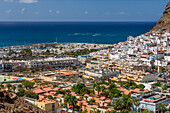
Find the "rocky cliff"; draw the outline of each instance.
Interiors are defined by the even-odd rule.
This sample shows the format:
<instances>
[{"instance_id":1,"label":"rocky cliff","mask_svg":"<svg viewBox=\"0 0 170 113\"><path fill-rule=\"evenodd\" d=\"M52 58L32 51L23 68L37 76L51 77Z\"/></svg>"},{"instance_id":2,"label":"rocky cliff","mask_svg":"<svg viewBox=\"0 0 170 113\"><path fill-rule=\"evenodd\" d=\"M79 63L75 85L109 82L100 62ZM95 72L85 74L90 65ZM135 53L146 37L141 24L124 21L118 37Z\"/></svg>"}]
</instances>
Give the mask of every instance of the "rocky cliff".
<instances>
[{"instance_id":1,"label":"rocky cliff","mask_svg":"<svg viewBox=\"0 0 170 113\"><path fill-rule=\"evenodd\" d=\"M24 99L17 96L15 95L17 94L7 92L6 90L1 89L0 92L0 113L47 113L36 106L24 100Z\"/></svg>"},{"instance_id":2,"label":"rocky cliff","mask_svg":"<svg viewBox=\"0 0 170 113\"><path fill-rule=\"evenodd\" d=\"M156 25L156 27L155 25L152 29L151 27L151 31L157 31L170 32L170 3L169 1L166 7L164 13L163 11L163 16L159 19Z\"/></svg>"}]
</instances>

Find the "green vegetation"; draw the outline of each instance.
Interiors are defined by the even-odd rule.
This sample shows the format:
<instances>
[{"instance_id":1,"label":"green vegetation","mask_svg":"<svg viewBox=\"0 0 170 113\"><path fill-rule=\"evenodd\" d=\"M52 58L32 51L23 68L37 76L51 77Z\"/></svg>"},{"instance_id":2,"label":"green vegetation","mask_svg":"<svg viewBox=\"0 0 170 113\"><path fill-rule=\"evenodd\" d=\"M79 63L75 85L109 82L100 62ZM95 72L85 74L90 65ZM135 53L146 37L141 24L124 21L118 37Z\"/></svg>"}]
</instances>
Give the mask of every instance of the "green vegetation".
<instances>
[{"instance_id":1,"label":"green vegetation","mask_svg":"<svg viewBox=\"0 0 170 113\"><path fill-rule=\"evenodd\" d=\"M121 93L115 85L114 83L111 83L108 89L107 89L103 86L98 83L94 83L93 86L94 90L95 88L97 92L98 90L98 96L100 91L101 92L100 95L100 96L104 96L107 97L105 98L110 97L110 99L115 98L117 98L121 96L122 94Z\"/></svg>"},{"instance_id":2,"label":"green vegetation","mask_svg":"<svg viewBox=\"0 0 170 113\"><path fill-rule=\"evenodd\" d=\"M9 82L7 85L8 91L10 91L12 86Z\"/></svg>"},{"instance_id":3,"label":"green vegetation","mask_svg":"<svg viewBox=\"0 0 170 113\"><path fill-rule=\"evenodd\" d=\"M78 83L78 84L73 86L72 89L72 91L76 92L78 94L82 95L86 94L90 94L90 90L83 84L82 83Z\"/></svg>"},{"instance_id":4,"label":"green vegetation","mask_svg":"<svg viewBox=\"0 0 170 113\"><path fill-rule=\"evenodd\" d=\"M154 113L152 111L148 110L144 110L140 113Z\"/></svg>"},{"instance_id":5,"label":"green vegetation","mask_svg":"<svg viewBox=\"0 0 170 113\"><path fill-rule=\"evenodd\" d=\"M70 67L74 70L76 70L78 68L75 66Z\"/></svg>"},{"instance_id":6,"label":"green vegetation","mask_svg":"<svg viewBox=\"0 0 170 113\"><path fill-rule=\"evenodd\" d=\"M167 86L166 85L162 87L163 90L167 90Z\"/></svg>"},{"instance_id":7,"label":"green vegetation","mask_svg":"<svg viewBox=\"0 0 170 113\"><path fill-rule=\"evenodd\" d=\"M82 49L80 50L68 52L65 52L64 54L69 56L71 55L75 56L84 55L90 54L89 53L98 51L98 49L89 49L91 50L87 49Z\"/></svg>"},{"instance_id":8,"label":"green vegetation","mask_svg":"<svg viewBox=\"0 0 170 113\"><path fill-rule=\"evenodd\" d=\"M57 87L59 86L55 84L54 83L53 88Z\"/></svg>"},{"instance_id":9,"label":"green vegetation","mask_svg":"<svg viewBox=\"0 0 170 113\"><path fill-rule=\"evenodd\" d=\"M51 100L54 100L54 98L50 95L46 96L43 98L47 98Z\"/></svg>"},{"instance_id":10,"label":"green vegetation","mask_svg":"<svg viewBox=\"0 0 170 113\"><path fill-rule=\"evenodd\" d=\"M21 82L23 86L27 89L32 89L35 83L33 82L27 81L23 81Z\"/></svg>"},{"instance_id":11,"label":"green vegetation","mask_svg":"<svg viewBox=\"0 0 170 113\"><path fill-rule=\"evenodd\" d=\"M64 90L60 90L60 88L57 92L56 90L56 95L61 94L65 95L66 93L66 91Z\"/></svg>"},{"instance_id":12,"label":"green vegetation","mask_svg":"<svg viewBox=\"0 0 170 113\"><path fill-rule=\"evenodd\" d=\"M105 113L117 113L117 111L115 110L111 110L113 111L108 111Z\"/></svg>"},{"instance_id":13,"label":"green vegetation","mask_svg":"<svg viewBox=\"0 0 170 113\"><path fill-rule=\"evenodd\" d=\"M131 81L126 82L123 86L124 88L130 90L130 89L134 89L138 87L136 83Z\"/></svg>"},{"instance_id":14,"label":"green vegetation","mask_svg":"<svg viewBox=\"0 0 170 113\"><path fill-rule=\"evenodd\" d=\"M76 97L75 96L71 96L69 92L65 98L65 101L64 99L66 106L68 102L69 106L71 105L72 106L72 110L74 110L75 105L77 102Z\"/></svg>"},{"instance_id":15,"label":"green vegetation","mask_svg":"<svg viewBox=\"0 0 170 113\"><path fill-rule=\"evenodd\" d=\"M167 110L166 109L166 108L164 104L160 103L158 107L158 110L162 112L161 113Z\"/></svg>"},{"instance_id":16,"label":"green vegetation","mask_svg":"<svg viewBox=\"0 0 170 113\"><path fill-rule=\"evenodd\" d=\"M140 89L144 89L146 87L142 84L139 84L138 87Z\"/></svg>"},{"instance_id":17,"label":"green vegetation","mask_svg":"<svg viewBox=\"0 0 170 113\"><path fill-rule=\"evenodd\" d=\"M115 87L115 88L110 89L109 92L110 99L114 98L118 98L122 96L121 92Z\"/></svg>"},{"instance_id":18,"label":"green vegetation","mask_svg":"<svg viewBox=\"0 0 170 113\"><path fill-rule=\"evenodd\" d=\"M94 103L95 101L96 100L92 99L88 101L90 104Z\"/></svg>"},{"instance_id":19,"label":"green vegetation","mask_svg":"<svg viewBox=\"0 0 170 113\"><path fill-rule=\"evenodd\" d=\"M24 96L25 90L22 88L18 90L17 95L21 97Z\"/></svg>"},{"instance_id":20,"label":"green vegetation","mask_svg":"<svg viewBox=\"0 0 170 113\"><path fill-rule=\"evenodd\" d=\"M47 51L43 54L46 55L50 55L50 50L45 50Z\"/></svg>"},{"instance_id":21,"label":"green vegetation","mask_svg":"<svg viewBox=\"0 0 170 113\"><path fill-rule=\"evenodd\" d=\"M0 88L4 88L4 86L2 82L0 85Z\"/></svg>"},{"instance_id":22,"label":"green vegetation","mask_svg":"<svg viewBox=\"0 0 170 113\"><path fill-rule=\"evenodd\" d=\"M138 110L134 108L134 105L138 107L140 104L139 100L138 100L135 98L130 98L129 96L125 96L124 95L123 100L117 99L114 103L114 108L117 110L119 110L123 113L129 113L131 110L131 106L133 110L134 111Z\"/></svg>"},{"instance_id":23,"label":"green vegetation","mask_svg":"<svg viewBox=\"0 0 170 113\"><path fill-rule=\"evenodd\" d=\"M152 84L153 88L158 88L156 87L161 86L161 82L159 81L156 83L154 83Z\"/></svg>"},{"instance_id":24,"label":"green vegetation","mask_svg":"<svg viewBox=\"0 0 170 113\"><path fill-rule=\"evenodd\" d=\"M32 56L32 50L30 49L24 49L19 53L21 53L26 56Z\"/></svg>"},{"instance_id":25,"label":"green vegetation","mask_svg":"<svg viewBox=\"0 0 170 113\"><path fill-rule=\"evenodd\" d=\"M38 98L38 94L34 94L31 90L26 90L22 88L18 90L17 95L17 96L24 97L22 96L33 98L35 99Z\"/></svg>"},{"instance_id":26,"label":"green vegetation","mask_svg":"<svg viewBox=\"0 0 170 113\"><path fill-rule=\"evenodd\" d=\"M123 84L123 86L124 88L129 90L132 89L138 88L143 90L143 89L146 87L142 84L137 85L136 83L132 81L129 81Z\"/></svg>"}]
</instances>

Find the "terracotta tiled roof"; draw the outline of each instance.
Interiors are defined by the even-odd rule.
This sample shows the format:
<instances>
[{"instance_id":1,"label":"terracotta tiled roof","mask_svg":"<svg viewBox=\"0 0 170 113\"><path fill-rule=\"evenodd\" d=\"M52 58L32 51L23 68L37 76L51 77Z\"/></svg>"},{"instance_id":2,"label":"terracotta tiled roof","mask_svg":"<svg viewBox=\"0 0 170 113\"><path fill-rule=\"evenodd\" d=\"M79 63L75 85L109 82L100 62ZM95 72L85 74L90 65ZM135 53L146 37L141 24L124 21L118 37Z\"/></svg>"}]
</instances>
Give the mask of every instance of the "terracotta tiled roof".
<instances>
[{"instance_id":1,"label":"terracotta tiled roof","mask_svg":"<svg viewBox=\"0 0 170 113\"><path fill-rule=\"evenodd\" d=\"M43 86L40 86L36 87L36 89L40 89L44 87Z\"/></svg>"},{"instance_id":2,"label":"terracotta tiled roof","mask_svg":"<svg viewBox=\"0 0 170 113\"><path fill-rule=\"evenodd\" d=\"M52 92L48 92L51 94L56 94L56 92L50 91Z\"/></svg>"},{"instance_id":3,"label":"terracotta tiled roof","mask_svg":"<svg viewBox=\"0 0 170 113\"><path fill-rule=\"evenodd\" d=\"M71 92L72 97L73 96L77 96L78 95L74 92Z\"/></svg>"},{"instance_id":4,"label":"terracotta tiled roof","mask_svg":"<svg viewBox=\"0 0 170 113\"><path fill-rule=\"evenodd\" d=\"M45 96L49 96L49 95L53 96L55 94L48 93L44 93Z\"/></svg>"},{"instance_id":5,"label":"terracotta tiled roof","mask_svg":"<svg viewBox=\"0 0 170 113\"><path fill-rule=\"evenodd\" d=\"M33 90L34 93L39 93L37 94L41 93L44 93L46 91L39 89Z\"/></svg>"},{"instance_id":6,"label":"terracotta tiled roof","mask_svg":"<svg viewBox=\"0 0 170 113\"><path fill-rule=\"evenodd\" d=\"M91 108L98 108L98 105L91 105Z\"/></svg>"},{"instance_id":7,"label":"terracotta tiled roof","mask_svg":"<svg viewBox=\"0 0 170 113\"><path fill-rule=\"evenodd\" d=\"M115 109L112 108L108 108L107 111L111 111Z\"/></svg>"},{"instance_id":8,"label":"terracotta tiled roof","mask_svg":"<svg viewBox=\"0 0 170 113\"><path fill-rule=\"evenodd\" d=\"M90 96L87 94L83 95L86 96Z\"/></svg>"},{"instance_id":9,"label":"terracotta tiled roof","mask_svg":"<svg viewBox=\"0 0 170 113\"><path fill-rule=\"evenodd\" d=\"M54 90L50 87L45 88L43 90L47 92L50 91Z\"/></svg>"},{"instance_id":10,"label":"terracotta tiled roof","mask_svg":"<svg viewBox=\"0 0 170 113\"><path fill-rule=\"evenodd\" d=\"M87 104L88 106L88 102L83 102L82 105L86 106Z\"/></svg>"},{"instance_id":11,"label":"terracotta tiled roof","mask_svg":"<svg viewBox=\"0 0 170 113\"><path fill-rule=\"evenodd\" d=\"M129 95L130 94L130 90L129 92L128 90L121 87L118 89L124 93L124 94Z\"/></svg>"},{"instance_id":12,"label":"terracotta tiled roof","mask_svg":"<svg viewBox=\"0 0 170 113\"><path fill-rule=\"evenodd\" d=\"M106 98L104 97L100 97L100 100L104 100Z\"/></svg>"},{"instance_id":13,"label":"terracotta tiled roof","mask_svg":"<svg viewBox=\"0 0 170 113\"><path fill-rule=\"evenodd\" d=\"M42 99L37 102L39 102L46 103L44 104L53 103L57 101L46 99Z\"/></svg>"},{"instance_id":14,"label":"terracotta tiled roof","mask_svg":"<svg viewBox=\"0 0 170 113\"><path fill-rule=\"evenodd\" d=\"M58 98L60 98L64 96L65 95L59 94L55 97Z\"/></svg>"},{"instance_id":15,"label":"terracotta tiled roof","mask_svg":"<svg viewBox=\"0 0 170 113\"><path fill-rule=\"evenodd\" d=\"M61 88L56 87L51 90L53 91L57 91Z\"/></svg>"},{"instance_id":16,"label":"terracotta tiled roof","mask_svg":"<svg viewBox=\"0 0 170 113\"><path fill-rule=\"evenodd\" d=\"M110 103L111 101L112 100L108 99L104 101L107 103Z\"/></svg>"},{"instance_id":17,"label":"terracotta tiled roof","mask_svg":"<svg viewBox=\"0 0 170 113\"><path fill-rule=\"evenodd\" d=\"M132 89L129 91L137 93L144 92L148 92L148 90L142 90L138 88L134 89Z\"/></svg>"}]
</instances>

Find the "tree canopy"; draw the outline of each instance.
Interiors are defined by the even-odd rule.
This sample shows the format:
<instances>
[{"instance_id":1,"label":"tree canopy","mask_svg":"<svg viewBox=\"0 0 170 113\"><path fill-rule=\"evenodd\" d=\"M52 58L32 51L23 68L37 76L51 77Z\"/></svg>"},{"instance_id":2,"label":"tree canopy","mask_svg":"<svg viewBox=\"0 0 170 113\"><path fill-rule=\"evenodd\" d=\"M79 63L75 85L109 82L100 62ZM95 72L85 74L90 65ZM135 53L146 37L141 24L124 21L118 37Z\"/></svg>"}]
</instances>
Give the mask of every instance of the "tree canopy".
<instances>
[{"instance_id":1,"label":"tree canopy","mask_svg":"<svg viewBox=\"0 0 170 113\"><path fill-rule=\"evenodd\" d=\"M25 86L26 89L30 89L33 88L33 87L35 83L33 82L27 81L23 81L21 82L23 86Z\"/></svg>"},{"instance_id":2,"label":"tree canopy","mask_svg":"<svg viewBox=\"0 0 170 113\"><path fill-rule=\"evenodd\" d=\"M78 84L73 86L72 88L72 92L73 91L81 95L88 94L90 93L90 90L82 83L78 83Z\"/></svg>"}]
</instances>

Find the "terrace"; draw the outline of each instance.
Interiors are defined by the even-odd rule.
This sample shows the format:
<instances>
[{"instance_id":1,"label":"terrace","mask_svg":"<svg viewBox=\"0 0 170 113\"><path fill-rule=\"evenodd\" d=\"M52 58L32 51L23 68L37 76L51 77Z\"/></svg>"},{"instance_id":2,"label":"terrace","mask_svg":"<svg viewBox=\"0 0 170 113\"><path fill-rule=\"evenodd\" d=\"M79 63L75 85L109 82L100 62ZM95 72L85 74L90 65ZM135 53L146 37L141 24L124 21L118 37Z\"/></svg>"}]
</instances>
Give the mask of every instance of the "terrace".
<instances>
[{"instance_id":1,"label":"terrace","mask_svg":"<svg viewBox=\"0 0 170 113\"><path fill-rule=\"evenodd\" d=\"M156 93L152 93L152 94L145 96L144 96L142 100L146 102L150 102L155 103L166 99L166 96L160 95Z\"/></svg>"}]
</instances>

